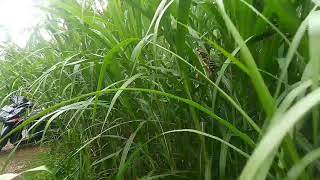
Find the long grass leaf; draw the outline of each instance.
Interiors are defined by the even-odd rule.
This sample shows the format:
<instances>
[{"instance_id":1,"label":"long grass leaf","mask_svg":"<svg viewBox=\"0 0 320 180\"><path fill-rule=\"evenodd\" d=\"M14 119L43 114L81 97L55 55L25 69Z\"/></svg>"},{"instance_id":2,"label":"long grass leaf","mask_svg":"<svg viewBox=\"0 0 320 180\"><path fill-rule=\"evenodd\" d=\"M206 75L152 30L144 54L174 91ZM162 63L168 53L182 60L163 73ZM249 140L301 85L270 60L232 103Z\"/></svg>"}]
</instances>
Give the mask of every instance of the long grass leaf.
<instances>
[{"instance_id":1,"label":"long grass leaf","mask_svg":"<svg viewBox=\"0 0 320 180\"><path fill-rule=\"evenodd\" d=\"M112 60L117 53L118 53L124 48L130 44L138 41L138 39L134 38L130 38L132 39L127 39L123 41L114 47L105 55L104 62L101 68L99 78L97 87L97 91L99 91L103 88L104 80L105 82L105 77L107 73L107 68L112 62ZM92 119L94 120L96 116L96 113L97 103L99 99L99 93L96 97L95 103L93 111Z\"/></svg>"},{"instance_id":2,"label":"long grass leaf","mask_svg":"<svg viewBox=\"0 0 320 180\"><path fill-rule=\"evenodd\" d=\"M320 103L320 90L319 88L302 99L298 102L292 107L282 116L277 118L282 118L277 123L272 126L264 136L259 144L251 156L241 174L240 179L243 180L248 180L255 179L256 174L265 161L269 158L272 153L276 151L285 136L294 126L297 122L315 106Z\"/></svg>"},{"instance_id":3,"label":"long grass leaf","mask_svg":"<svg viewBox=\"0 0 320 180\"><path fill-rule=\"evenodd\" d=\"M261 75L258 70L257 66L252 56L248 47L246 46L244 41L234 25L231 20L227 14L225 10L223 1L221 0L217 0L217 3L219 7L220 12L227 26L234 37L235 40L241 48L241 53L243 57L243 61L244 61L249 71L249 75L255 88L258 95L260 101L267 115L270 117L274 114L275 106L274 101Z\"/></svg>"},{"instance_id":4,"label":"long grass leaf","mask_svg":"<svg viewBox=\"0 0 320 180\"><path fill-rule=\"evenodd\" d=\"M293 180L298 179L300 175L307 166L320 158L320 148L318 148L310 152L306 155L296 164L288 171L287 175L286 180Z\"/></svg>"}]
</instances>

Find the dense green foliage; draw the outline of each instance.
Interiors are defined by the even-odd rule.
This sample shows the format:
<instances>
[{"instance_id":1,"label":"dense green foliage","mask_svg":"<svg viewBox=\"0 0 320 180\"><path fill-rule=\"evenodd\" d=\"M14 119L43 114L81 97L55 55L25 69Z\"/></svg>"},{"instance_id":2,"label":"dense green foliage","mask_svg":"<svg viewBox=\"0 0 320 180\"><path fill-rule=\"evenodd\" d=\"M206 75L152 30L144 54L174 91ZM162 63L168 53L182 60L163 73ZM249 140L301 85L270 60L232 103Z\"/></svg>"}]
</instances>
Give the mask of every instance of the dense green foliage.
<instances>
[{"instance_id":1,"label":"dense green foliage","mask_svg":"<svg viewBox=\"0 0 320 180\"><path fill-rule=\"evenodd\" d=\"M320 71L320 14L315 3L320 1L302 0L161 0L110 0L104 12L97 11L92 1L58 0L43 8L49 15L44 28L50 32L52 40L46 42L36 28L26 48L7 47L4 61L0 61L0 96L5 100L9 93L22 93L46 108L39 116L46 115L47 122L57 124L59 139L51 143L54 155L47 164L55 178L84 179L232 179L292 179L296 178L311 179L319 174L319 110L320 94L318 78Z\"/></svg>"}]
</instances>

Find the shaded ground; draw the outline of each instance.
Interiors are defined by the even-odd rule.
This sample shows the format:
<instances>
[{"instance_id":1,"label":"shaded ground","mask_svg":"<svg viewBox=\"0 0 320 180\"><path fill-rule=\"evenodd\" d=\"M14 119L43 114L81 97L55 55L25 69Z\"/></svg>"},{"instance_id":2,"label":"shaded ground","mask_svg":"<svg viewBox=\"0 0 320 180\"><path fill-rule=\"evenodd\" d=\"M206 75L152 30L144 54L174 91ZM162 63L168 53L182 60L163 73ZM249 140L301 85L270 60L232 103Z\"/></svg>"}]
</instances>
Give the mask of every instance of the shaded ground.
<instances>
[{"instance_id":1,"label":"shaded ground","mask_svg":"<svg viewBox=\"0 0 320 180\"><path fill-rule=\"evenodd\" d=\"M18 172L38 166L41 162L41 158L45 155L48 149L49 148L43 147L30 145L18 148L12 160L7 167L5 171L7 173ZM5 163L5 162L11 151L14 148L13 145L8 144L4 149L4 150L0 152L0 170L1 170Z\"/></svg>"}]
</instances>

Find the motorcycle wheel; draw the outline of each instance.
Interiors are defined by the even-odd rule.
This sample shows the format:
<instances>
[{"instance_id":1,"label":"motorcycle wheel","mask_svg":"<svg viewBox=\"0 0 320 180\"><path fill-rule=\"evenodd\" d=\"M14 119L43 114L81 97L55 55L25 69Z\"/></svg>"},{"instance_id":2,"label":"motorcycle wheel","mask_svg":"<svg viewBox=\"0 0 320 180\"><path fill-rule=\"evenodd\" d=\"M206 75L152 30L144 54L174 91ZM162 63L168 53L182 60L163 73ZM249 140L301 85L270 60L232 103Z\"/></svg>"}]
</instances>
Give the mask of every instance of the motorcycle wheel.
<instances>
[{"instance_id":1,"label":"motorcycle wheel","mask_svg":"<svg viewBox=\"0 0 320 180\"><path fill-rule=\"evenodd\" d=\"M22 135L21 132L18 132L16 133L10 137L10 142L13 144L15 144L22 139Z\"/></svg>"},{"instance_id":2,"label":"motorcycle wheel","mask_svg":"<svg viewBox=\"0 0 320 180\"><path fill-rule=\"evenodd\" d=\"M11 130L13 128L11 128L7 126L3 127L3 128L0 135L0 139L1 139L7 135ZM7 144L10 137L6 137L8 138L2 140L0 143L0 151L1 151L3 147Z\"/></svg>"},{"instance_id":3,"label":"motorcycle wheel","mask_svg":"<svg viewBox=\"0 0 320 180\"><path fill-rule=\"evenodd\" d=\"M0 143L0 152L5 145L6 147L6 145L8 141L8 139L6 139L1 142Z\"/></svg>"}]
</instances>

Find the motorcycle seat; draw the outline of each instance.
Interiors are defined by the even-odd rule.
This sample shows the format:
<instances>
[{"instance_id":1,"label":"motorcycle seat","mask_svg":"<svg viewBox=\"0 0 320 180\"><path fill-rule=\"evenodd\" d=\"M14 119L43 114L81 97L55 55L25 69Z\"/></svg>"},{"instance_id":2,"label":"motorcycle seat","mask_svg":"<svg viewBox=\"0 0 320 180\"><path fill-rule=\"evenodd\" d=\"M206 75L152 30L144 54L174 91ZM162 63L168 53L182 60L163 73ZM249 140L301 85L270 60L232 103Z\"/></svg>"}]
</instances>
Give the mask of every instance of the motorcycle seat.
<instances>
[{"instance_id":1,"label":"motorcycle seat","mask_svg":"<svg viewBox=\"0 0 320 180\"><path fill-rule=\"evenodd\" d=\"M8 105L10 106L5 106L0 110L7 112L8 113L12 113L15 109L14 105Z\"/></svg>"}]
</instances>

